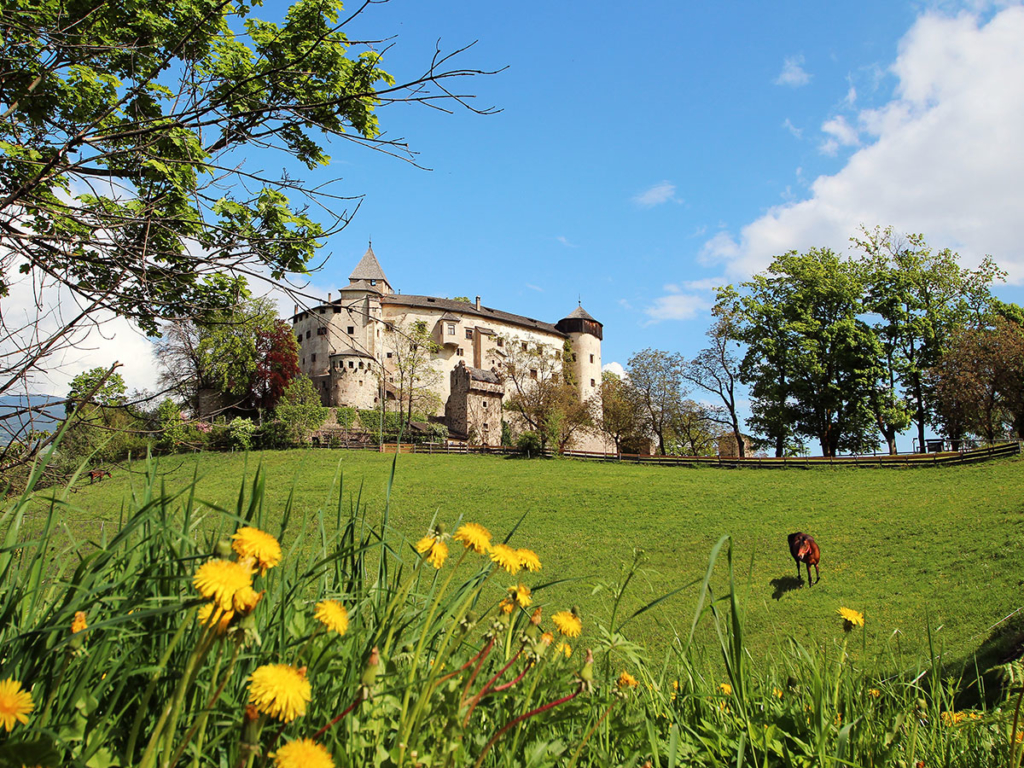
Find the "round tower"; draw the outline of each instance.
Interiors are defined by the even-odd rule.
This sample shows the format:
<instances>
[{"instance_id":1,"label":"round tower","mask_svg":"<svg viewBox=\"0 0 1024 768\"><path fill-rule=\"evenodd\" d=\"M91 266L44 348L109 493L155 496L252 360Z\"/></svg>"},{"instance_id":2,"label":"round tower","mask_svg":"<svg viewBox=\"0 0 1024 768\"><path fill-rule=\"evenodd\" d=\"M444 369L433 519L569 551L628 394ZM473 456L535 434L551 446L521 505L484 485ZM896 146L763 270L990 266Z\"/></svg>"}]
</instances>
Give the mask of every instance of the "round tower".
<instances>
[{"instance_id":1,"label":"round tower","mask_svg":"<svg viewBox=\"0 0 1024 768\"><path fill-rule=\"evenodd\" d=\"M601 383L601 342L603 338L603 325L586 312L581 305L555 325L558 330L568 335L573 354L572 371L581 399L584 401L600 393Z\"/></svg>"}]
</instances>

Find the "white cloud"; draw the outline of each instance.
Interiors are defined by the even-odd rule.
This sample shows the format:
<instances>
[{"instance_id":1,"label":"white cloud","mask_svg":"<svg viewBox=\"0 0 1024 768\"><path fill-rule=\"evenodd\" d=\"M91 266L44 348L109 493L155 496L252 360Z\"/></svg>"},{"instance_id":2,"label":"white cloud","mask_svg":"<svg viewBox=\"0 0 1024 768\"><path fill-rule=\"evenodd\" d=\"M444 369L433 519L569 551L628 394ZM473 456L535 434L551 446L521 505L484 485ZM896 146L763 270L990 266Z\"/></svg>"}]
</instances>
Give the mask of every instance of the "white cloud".
<instances>
[{"instance_id":1,"label":"white cloud","mask_svg":"<svg viewBox=\"0 0 1024 768\"><path fill-rule=\"evenodd\" d=\"M527 288L537 292L544 292L544 289L542 287L532 284L527 283L525 285Z\"/></svg>"},{"instance_id":2,"label":"white cloud","mask_svg":"<svg viewBox=\"0 0 1024 768\"><path fill-rule=\"evenodd\" d=\"M562 236L557 236L555 239L563 245L570 248L576 248L579 246L570 242L566 237Z\"/></svg>"},{"instance_id":3,"label":"white cloud","mask_svg":"<svg viewBox=\"0 0 1024 768\"><path fill-rule=\"evenodd\" d=\"M662 181L643 192L633 197L633 202L642 207L651 207L663 204L667 202L679 202L675 196L676 189L675 185L668 181Z\"/></svg>"},{"instance_id":4,"label":"white cloud","mask_svg":"<svg viewBox=\"0 0 1024 768\"><path fill-rule=\"evenodd\" d=\"M1024 280L1024 255L1019 246L1019 218L1024 206L1024 143L1019 140L1024 131L1024 7L1004 9L986 23L971 15L944 16L934 13L922 14L900 42L898 56L890 68L897 81L892 99L878 109L860 111L855 124L868 143L855 150L837 174L818 177L811 186L809 199L777 206L742 228L738 238L722 231L705 243L701 255L704 260L725 260L732 276L746 276L765 268L773 255L817 245L842 250L860 225L891 225L899 231L924 233L931 245L957 249L968 266L989 252L1017 283ZM852 125L836 120L827 121L836 146L859 135Z\"/></svg>"},{"instance_id":5,"label":"white cloud","mask_svg":"<svg viewBox=\"0 0 1024 768\"><path fill-rule=\"evenodd\" d=\"M627 378L625 370L623 365L617 362L612 362L602 365L602 372L609 372L615 374L621 379Z\"/></svg>"},{"instance_id":6,"label":"white cloud","mask_svg":"<svg viewBox=\"0 0 1024 768\"><path fill-rule=\"evenodd\" d=\"M842 115L830 119L822 125L822 131L830 137L821 146L821 151L826 154L834 155L840 146L858 146L860 142L858 131L846 121Z\"/></svg>"},{"instance_id":7,"label":"white cloud","mask_svg":"<svg viewBox=\"0 0 1024 768\"><path fill-rule=\"evenodd\" d=\"M655 299L652 305L646 308L644 312L650 319L647 323L648 325L667 320L688 320L711 308L711 303L704 297L691 293L682 293L679 286L670 284L663 287L669 294Z\"/></svg>"},{"instance_id":8,"label":"white cloud","mask_svg":"<svg viewBox=\"0 0 1024 768\"><path fill-rule=\"evenodd\" d=\"M802 129L798 128L793 124L789 118L786 118L782 126L787 129L796 139L801 139L803 133Z\"/></svg>"},{"instance_id":9,"label":"white cloud","mask_svg":"<svg viewBox=\"0 0 1024 768\"><path fill-rule=\"evenodd\" d=\"M783 85L793 87L799 87L808 84L812 76L803 69L804 58L801 54L797 56L789 57L785 58L782 70L774 82L778 85Z\"/></svg>"}]
</instances>

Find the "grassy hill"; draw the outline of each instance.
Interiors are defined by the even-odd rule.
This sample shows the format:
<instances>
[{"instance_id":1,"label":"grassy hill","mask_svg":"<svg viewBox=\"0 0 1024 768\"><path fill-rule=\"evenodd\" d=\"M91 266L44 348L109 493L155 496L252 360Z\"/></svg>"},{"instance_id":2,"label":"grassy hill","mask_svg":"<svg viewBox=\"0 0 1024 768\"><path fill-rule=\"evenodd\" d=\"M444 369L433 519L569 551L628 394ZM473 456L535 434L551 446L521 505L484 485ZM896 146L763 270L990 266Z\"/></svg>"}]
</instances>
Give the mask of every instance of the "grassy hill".
<instances>
[{"instance_id":1,"label":"grassy hill","mask_svg":"<svg viewBox=\"0 0 1024 768\"><path fill-rule=\"evenodd\" d=\"M608 618L611 598L594 584L614 581L639 547L647 557L641 574L633 580L619 619L660 596L704 576L711 548L723 534L732 536L737 581L745 591L747 645L757 659L790 635L810 644L828 643L842 634L836 610L843 605L866 614L866 644L874 650L888 642L911 659L927 650L926 629L929 624L937 644L956 657L972 653L990 636L992 627L1021 606L1024 550L1024 461L1010 460L964 467L894 470L771 471L665 468L556 460L530 461L482 456L401 455L398 460L390 504L390 524L415 541L435 516L452 530L460 520L480 522L501 539L525 516L511 543L536 550L544 570L525 579L531 587L566 579L537 593L537 601L557 611L576 603L585 618ZM392 456L360 452L299 450L256 454L207 454L162 458L158 468L169 491L183 488L198 474L197 497L209 504L234 509L243 477L261 464L266 476L265 525L275 532L289 495L294 494L291 530L323 508L332 520L339 498L335 478L340 475L346 509L360 499L373 520L383 515ZM624 634L654 651L665 651L675 632L688 633L698 588L691 585L628 624ZM115 522L131 484L142 485L142 477L119 469L111 480L82 488L72 496L74 528L92 530L98 520ZM816 536L822 551L820 584L794 589L795 566L786 546L786 534L800 529ZM498 600L506 585L495 579L493 596ZM725 584L724 557L717 584Z\"/></svg>"}]
</instances>

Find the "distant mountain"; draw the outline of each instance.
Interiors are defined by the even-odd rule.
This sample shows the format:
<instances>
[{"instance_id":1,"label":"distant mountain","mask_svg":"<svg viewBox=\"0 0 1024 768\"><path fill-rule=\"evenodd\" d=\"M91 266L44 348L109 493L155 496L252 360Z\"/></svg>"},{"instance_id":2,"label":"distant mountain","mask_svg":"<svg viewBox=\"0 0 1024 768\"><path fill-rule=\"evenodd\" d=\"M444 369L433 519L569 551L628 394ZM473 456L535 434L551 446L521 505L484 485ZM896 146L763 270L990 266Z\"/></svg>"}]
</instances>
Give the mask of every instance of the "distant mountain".
<instances>
[{"instance_id":1,"label":"distant mountain","mask_svg":"<svg viewBox=\"0 0 1024 768\"><path fill-rule=\"evenodd\" d=\"M46 410L22 414L9 418L0 420L0 444L7 444L14 434L26 434L20 430L27 425L33 430L48 432L53 430L55 426L64 416L64 410L61 399L52 396L38 395L21 396L15 395L0 396L0 417L4 417L22 408L36 406L46 406Z\"/></svg>"}]
</instances>

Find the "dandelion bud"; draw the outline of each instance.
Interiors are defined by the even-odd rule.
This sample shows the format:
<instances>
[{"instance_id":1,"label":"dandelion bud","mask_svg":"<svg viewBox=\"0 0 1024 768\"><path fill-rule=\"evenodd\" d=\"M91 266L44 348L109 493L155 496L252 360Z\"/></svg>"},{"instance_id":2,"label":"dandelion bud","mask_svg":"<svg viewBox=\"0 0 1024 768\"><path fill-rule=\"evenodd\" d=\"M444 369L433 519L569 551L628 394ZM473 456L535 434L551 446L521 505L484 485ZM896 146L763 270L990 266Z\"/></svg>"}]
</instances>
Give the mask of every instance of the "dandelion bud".
<instances>
[{"instance_id":1,"label":"dandelion bud","mask_svg":"<svg viewBox=\"0 0 1024 768\"><path fill-rule=\"evenodd\" d=\"M594 678L593 667L594 657L591 649L588 649L584 665L578 674L581 689L585 692L592 692L594 688Z\"/></svg>"},{"instance_id":2,"label":"dandelion bud","mask_svg":"<svg viewBox=\"0 0 1024 768\"><path fill-rule=\"evenodd\" d=\"M378 647L374 646L371 651L363 670L361 677L361 684L367 688L372 687L375 682L376 677L379 671L380 657Z\"/></svg>"},{"instance_id":3,"label":"dandelion bud","mask_svg":"<svg viewBox=\"0 0 1024 768\"><path fill-rule=\"evenodd\" d=\"M541 623L541 619L542 609L538 607L531 616L530 623L534 626L539 627Z\"/></svg>"},{"instance_id":4,"label":"dandelion bud","mask_svg":"<svg viewBox=\"0 0 1024 768\"><path fill-rule=\"evenodd\" d=\"M230 537L225 536L220 538L214 549L214 554L217 558L226 560L231 558L233 553L232 545L232 541Z\"/></svg>"}]
</instances>

